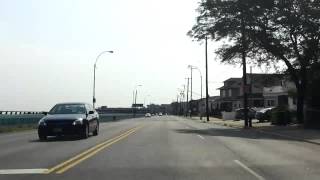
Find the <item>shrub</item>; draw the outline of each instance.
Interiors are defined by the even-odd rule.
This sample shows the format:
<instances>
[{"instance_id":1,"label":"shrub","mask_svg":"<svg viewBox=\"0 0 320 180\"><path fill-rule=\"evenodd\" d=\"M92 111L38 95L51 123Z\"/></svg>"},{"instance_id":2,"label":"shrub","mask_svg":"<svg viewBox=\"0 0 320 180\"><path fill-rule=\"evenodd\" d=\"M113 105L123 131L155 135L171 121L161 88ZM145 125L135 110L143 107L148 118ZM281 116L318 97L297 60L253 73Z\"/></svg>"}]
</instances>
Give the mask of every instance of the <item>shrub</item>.
<instances>
[{"instance_id":1,"label":"shrub","mask_svg":"<svg viewBox=\"0 0 320 180\"><path fill-rule=\"evenodd\" d=\"M271 124L278 125L286 125L290 123L291 123L291 114L289 110L285 107L279 107L275 108L272 112L271 117Z\"/></svg>"}]
</instances>

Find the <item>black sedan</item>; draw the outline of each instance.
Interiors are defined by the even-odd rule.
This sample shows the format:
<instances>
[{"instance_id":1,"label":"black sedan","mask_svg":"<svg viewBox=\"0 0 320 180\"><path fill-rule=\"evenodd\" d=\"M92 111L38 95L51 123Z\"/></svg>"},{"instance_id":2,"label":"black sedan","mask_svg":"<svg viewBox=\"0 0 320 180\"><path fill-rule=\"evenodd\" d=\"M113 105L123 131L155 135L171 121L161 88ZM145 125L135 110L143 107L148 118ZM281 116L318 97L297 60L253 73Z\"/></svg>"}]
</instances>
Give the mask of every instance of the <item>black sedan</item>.
<instances>
[{"instance_id":1,"label":"black sedan","mask_svg":"<svg viewBox=\"0 0 320 180\"><path fill-rule=\"evenodd\" d=\"M38 124L38 135L40 140L46 140L48 135L49 136L74 135L79 135L83 137L83 138L87 138L91 132L96 136L99 132L99 115L90 104L84 103L61 103L55 105L46 115L46 116L41 119Z\"/></svg>"},{"instance_id":2,"label":"black sedan","mask_svg":"<svg viewBox=\"0 0 320 180\"><path fill-rule=\"evenodd\" d=\"M276 108L272 107L268 107L270 108L265 108L261 110L256 112L256 116L255 116L257 120L258 118L259 122L264 122L265 120L270 121L271 119L271 117L272 111Z\"/></svg>"},{"instance_id":3,"label":"black sedan","mask_svg":"<svg viewBox=\"0 0 320 180\"><path fill-rule=\"evenodd\" d=\"M238 119L244 119L244 108L239 108L241 109L236 109L236 114L235 118ZM251 117L251 119L255 118L255 115L256 111L254 109L250 108L248 108L248 116L249 120Z\"/></svg>"}]
</instances>

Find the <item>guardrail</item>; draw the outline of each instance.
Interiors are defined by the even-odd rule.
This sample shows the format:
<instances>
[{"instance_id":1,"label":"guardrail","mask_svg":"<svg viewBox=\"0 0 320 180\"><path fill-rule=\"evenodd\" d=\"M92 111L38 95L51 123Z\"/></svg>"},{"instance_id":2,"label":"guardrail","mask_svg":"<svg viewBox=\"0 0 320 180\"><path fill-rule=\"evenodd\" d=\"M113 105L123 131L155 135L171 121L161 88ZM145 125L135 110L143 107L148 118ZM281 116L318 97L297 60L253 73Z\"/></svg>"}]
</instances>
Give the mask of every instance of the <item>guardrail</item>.
<instances>
[{"instance_id":1,"label":"guardrail","mask_svg":"<svg viewBox=\"0 0 320 180\"><path fill-rule=\"evenodd\" d=\"M0 111L0 115L4 114L5 115L14 115L29 114L42 114L42 112L34 111Z\"/></svg>"},{"instance_id":2,"label":"guardrail","mask_svg":"<svg viewBox=\"0 0 320 180\"><path fill-rule=\"evenodd\" d=\"M31 124L35 124L45 115L41 114L0 114L0 125L16 125Z\"/></svg>"},{"instance_id":3,"label":"guardrail","mask_svg":"<svg viewBox=\"0 0 320 180\"><path fill-rule=\"evenodd\" d=\"M0 125L17 125L32 124L36 124L44 115L40 112L19 111L0 111ZM128 119L132 118L132 114L99 114L100 118L100 122L107 122L120 120L124 119ZM145 115L143 114L136 114L136 117L142 117ZM3 113L3 112L7 112L8 113Z\"/></svg>"}]
</instances>

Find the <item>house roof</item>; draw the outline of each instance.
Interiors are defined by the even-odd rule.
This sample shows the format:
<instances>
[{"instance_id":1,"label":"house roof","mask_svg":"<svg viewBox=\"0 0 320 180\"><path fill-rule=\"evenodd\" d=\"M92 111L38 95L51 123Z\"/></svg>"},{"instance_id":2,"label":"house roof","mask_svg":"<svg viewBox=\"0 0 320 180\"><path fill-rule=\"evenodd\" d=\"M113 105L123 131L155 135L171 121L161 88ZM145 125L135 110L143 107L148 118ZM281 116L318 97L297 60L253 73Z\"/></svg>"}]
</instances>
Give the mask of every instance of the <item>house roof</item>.
<instances>
[{"instance_id":1,"label":"house roof","mask_svg":"<svg viewBox=\"0 0 320 180\"><path fill-rule=\"evenodd\" d=\"M229 81L241 81L243 79L241 78L237 78L231 77L233 78L230 78L224 81L224 82Z\"/></svg>"},{"instance_id":2,"label":"house roof","mask_svg":"<svg viewBox=\"0 0 320 180\"><path fill-rule=\"evenodd\" d=\"M242 78L230 78L224 81L224 86L223 86L217 89L225 89L240 88L238 87L241 85ZM239 82L241 84L239 85Z\"/></svg>"},{"instance_id":3,"label":"house roof","mask_svg":"<svg viewBox=\"0 0 320 180\"><path fill-rule=\"evenodd\" d=\"M280 84L280 82L284 77L284 75L282 74L271 74L253 73L247 73L247 81L251 82L254 84L260 84L266 87L274 86ZM217 89L229 89L238 88L240 87L242 82L242 78L236 78L232 77L224 81L224 86L223 86ZM235 83L227 83L231 81L231 82L233 81Z\"/></svg>"}]
</instances>

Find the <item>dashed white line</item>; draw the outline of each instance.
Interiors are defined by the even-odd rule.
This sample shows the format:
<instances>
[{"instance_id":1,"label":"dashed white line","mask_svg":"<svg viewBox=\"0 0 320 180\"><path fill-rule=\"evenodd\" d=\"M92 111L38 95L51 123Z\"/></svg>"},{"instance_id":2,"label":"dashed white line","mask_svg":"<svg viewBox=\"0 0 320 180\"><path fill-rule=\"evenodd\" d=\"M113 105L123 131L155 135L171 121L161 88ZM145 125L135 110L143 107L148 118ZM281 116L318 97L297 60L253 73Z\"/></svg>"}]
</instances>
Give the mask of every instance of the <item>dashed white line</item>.
<instances>
[{"instance_id":1,"label":"dashed white line","mask_svg":"<svg viewBox=\"0 0 320 180\"><path fill-rule=\"evenodd\" d=\"M0 168L0 175L4 175L17 174L43 174L47 171L49 170L47 169L3 169L1 170Z\"/></svg>"},{"instance_id":2,"label":"dashed white line","mask_svg":"<svg viewBox=\"0 0 320 180\"><path fill-rule=\"evenodd\" d=\"M204 140L205 138L203 136L199 135L197 135L198 137Z\"/></svg>"},{"instance_id":3,"label":"dashed white line","mask_svg":"<svg viewBox=\"0 0 320 180\"><path fill-rule=\"evenodd\" d=\"M261 180L266 180L264 178L251 169L244 164L238 160L234 160L234 162L240 166L248 172L254 176L258 179Z\"/></svg>"}]
</instances>

